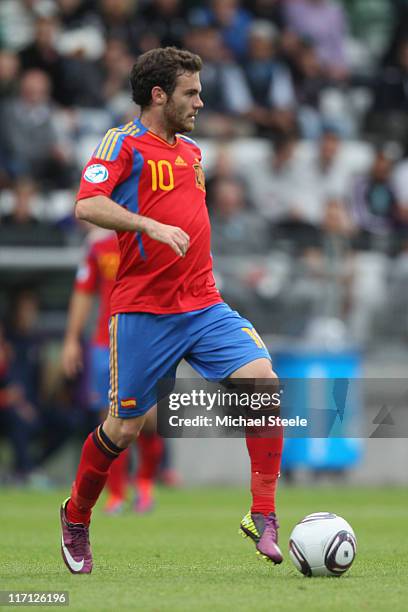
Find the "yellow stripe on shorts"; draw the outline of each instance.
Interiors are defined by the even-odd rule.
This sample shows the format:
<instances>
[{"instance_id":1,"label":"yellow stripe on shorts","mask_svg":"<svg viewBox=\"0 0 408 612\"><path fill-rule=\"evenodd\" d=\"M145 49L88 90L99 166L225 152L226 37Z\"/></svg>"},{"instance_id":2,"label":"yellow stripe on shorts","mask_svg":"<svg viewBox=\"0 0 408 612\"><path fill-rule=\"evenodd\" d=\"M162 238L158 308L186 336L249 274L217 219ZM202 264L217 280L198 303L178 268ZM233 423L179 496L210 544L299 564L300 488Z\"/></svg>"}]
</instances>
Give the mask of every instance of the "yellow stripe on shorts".
<instances>
[{"instance_id":1,"label":"yellow stripe on shorts","mask_svg":"<svg viewBox=\"0 0 408 612\"><path fill-rule=\"evenodd\" d=\"M110 322L110 405L109 412L111 416L118 417L118 384L117 361L117 315L112 315Z\"/></svg>"}]
</instances>

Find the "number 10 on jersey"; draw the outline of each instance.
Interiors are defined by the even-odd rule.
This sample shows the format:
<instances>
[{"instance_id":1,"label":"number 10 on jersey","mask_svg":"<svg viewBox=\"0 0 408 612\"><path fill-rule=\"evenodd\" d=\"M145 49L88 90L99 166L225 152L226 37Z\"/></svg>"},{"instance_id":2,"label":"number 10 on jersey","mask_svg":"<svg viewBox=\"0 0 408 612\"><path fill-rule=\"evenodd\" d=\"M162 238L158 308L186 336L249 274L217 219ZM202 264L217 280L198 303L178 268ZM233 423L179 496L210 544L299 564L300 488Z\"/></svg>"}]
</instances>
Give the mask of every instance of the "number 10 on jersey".
<instances>
[{"instance_id":1,"label":"number 10 on jersey","mask_svg":"<svg viewBox=\"0 0 408 612\"><path fill-rule=\"evenodd\" d=\"M156 161L152 160L148 160L148 163L151 169L152 187L152 191L156 191L159 189L165 191L169 191L174 189L174 178L173 169L171 163L167 160L162 160Z\"/></svg>"}]
</instances>

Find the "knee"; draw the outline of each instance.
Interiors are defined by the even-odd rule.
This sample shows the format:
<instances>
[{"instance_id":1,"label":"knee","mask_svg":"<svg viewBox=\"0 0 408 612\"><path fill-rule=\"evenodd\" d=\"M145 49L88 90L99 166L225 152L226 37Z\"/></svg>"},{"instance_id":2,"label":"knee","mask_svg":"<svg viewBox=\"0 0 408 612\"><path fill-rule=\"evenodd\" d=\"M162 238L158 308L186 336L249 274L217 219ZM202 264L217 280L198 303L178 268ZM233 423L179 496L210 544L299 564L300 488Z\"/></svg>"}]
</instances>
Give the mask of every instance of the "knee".
<instances>
[{"instance_id":1,"label":"knee","mask_svg":"<svg viewBox=\"0 0 408 612\"><path fill-rule=\"evenodd\" d=\"M257 372L256 373L255 378L260 379L268 379L272 381L273 383L277 383L279 379L278 380L278 376L275 371L274 371L270 362L263 362L265 363L258 364Z\"/></svg>"},{"instance_id":2,"label":"knee","mask_svg":"<svg viewBox=\"0 0 408 612\"><path fill-rule=\"evenodd\" d=\"M268 377L274 381L274 382L278 382L279 380L279 378L277 374L273 369L272 366L271 366Z\"/></svg>"},{"instance_id":3,"label":"knee","mask_svg":"<svg viewBox=\"0 0 408 612\"><path fill-rule=\"evenodd\" d=\"M137 422L136 423L132 420L122 419L121 426L119 432L120 439L118 445L118 446L122 448L126 448L132 443L136 440L142 428L143 423Z\"/></svg>"},{"instance_id":4,"label":"knee","mask_svg":"<svg viewBox=\"0 0 408 612\"><path fill-rule=\"evenodd\" d=\"M113 443L120 448L127 448L132 442L136 440L143 425L143 419L139 418L133 419L127 419L115 418L108 416L103 426L104 431Z\"/></svg>"},{"instance_id":5,"label":"knee","mask_svg":"<svg viewBox=\"0 0 408 612\"><path fill-rule=\"evenodd\" d=\"M132 429L123 424L123 425L119 430L116 438L115 443L119 448L126 448L131 445L133 441L135 441L138 435L138 432L136 432Z\"/></svg>"}]
</instances>

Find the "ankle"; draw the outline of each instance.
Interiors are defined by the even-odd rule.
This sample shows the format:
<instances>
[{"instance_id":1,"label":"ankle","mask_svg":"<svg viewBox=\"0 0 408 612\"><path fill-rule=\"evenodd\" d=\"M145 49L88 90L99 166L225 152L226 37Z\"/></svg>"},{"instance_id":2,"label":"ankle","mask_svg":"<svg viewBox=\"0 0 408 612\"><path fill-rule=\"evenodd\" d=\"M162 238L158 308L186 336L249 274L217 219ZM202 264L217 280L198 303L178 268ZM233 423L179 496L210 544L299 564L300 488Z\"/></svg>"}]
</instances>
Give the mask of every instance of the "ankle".
<instances>
[{"instance_id":1,"label":"ankle","mask_svg":"<svg viewBox=\"0 0 408 612\"><path fill-rule=\"evenodd\" d=\"M65 512L68 522L73 523L80 523L89 526L91 517L92 510L80 510L70 498L66 505Z\"/></svg>"}]
</instances>

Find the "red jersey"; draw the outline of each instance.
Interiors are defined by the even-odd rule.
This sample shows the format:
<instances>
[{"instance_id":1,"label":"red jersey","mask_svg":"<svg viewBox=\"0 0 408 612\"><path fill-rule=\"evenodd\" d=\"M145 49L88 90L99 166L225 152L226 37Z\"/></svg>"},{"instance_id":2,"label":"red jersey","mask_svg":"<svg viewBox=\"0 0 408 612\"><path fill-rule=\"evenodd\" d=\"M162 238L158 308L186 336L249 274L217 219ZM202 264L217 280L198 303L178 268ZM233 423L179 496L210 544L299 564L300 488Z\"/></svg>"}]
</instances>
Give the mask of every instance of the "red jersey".
<instances>
[{"instance_id":1,"label":"red jersey","mask_svg":"<svg viewBox=\"0 0 408 612\"><path fill-rule=\"evenodd\" d=\"M117 271L119 264L119 251L117 239L115 233L111 231L97 230L91 233L88 247L83 262L79 268L76 277L75 286L75 290L99 295L99 307L97 324L93 335L92 342L98 346L109 347L109 332L110 298L115 281Z\"/></svg>"},{"instance_id":2,"label":"red jersey","mask_svg":"<svg viewBox=\"0 0 408 612\"><path fill-rule=\"evenodd\" d=\"M182 135L177 135L175 143L171 145L146 129L139 120L135 120L122 127L109 130L84 169L77 200L100 195L107 196L130 211L172 226L178 226L190 236L190 245L185 258L180 257L167 245L151 239L145 234L129 232L119 232L120 262L116 280L111 297L111 314L123 312L148 312L158 314L181 313L200 309L223 301L214 282L210 249L210 225L205 200L205 181L201 163L201 151L194 141Z\"/></svg>"}]
</instances>

